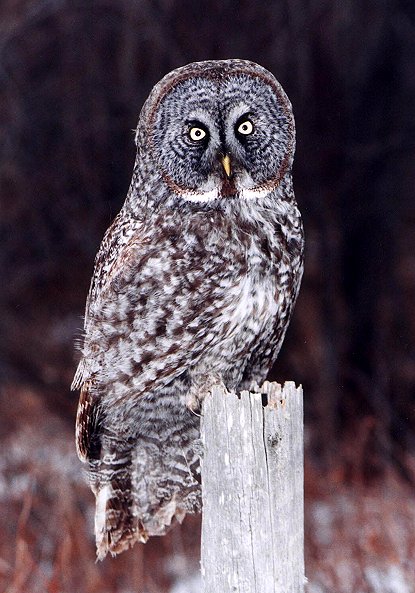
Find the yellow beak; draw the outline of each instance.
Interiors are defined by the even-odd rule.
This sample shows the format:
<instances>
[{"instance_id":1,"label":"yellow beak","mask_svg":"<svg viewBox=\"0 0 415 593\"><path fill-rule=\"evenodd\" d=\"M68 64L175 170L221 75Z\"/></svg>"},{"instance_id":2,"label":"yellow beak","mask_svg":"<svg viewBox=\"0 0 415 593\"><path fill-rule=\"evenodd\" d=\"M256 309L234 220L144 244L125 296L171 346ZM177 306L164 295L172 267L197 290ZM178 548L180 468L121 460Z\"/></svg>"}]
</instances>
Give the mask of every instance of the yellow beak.
<instances>
[{"instance_id":1,"label":"yellow beak","mask_svg":"<svg viewBox=\"0 0 415 593\"><path fill-rule=\"evenodd\" d=\"M222 161L221 161L227 177L230 177L231 175L231 164L230 157L227 155L225 155L222 159Z\"/></svg>"}]
</instances>

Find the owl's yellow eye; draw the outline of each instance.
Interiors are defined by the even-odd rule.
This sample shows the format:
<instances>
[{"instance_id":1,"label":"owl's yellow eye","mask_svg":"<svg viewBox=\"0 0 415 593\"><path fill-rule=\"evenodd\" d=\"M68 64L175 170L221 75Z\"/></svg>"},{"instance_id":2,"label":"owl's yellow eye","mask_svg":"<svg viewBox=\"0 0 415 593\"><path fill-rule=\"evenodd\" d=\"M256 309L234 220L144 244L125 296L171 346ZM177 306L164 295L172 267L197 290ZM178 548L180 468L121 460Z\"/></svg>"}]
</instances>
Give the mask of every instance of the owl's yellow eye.
<instances>
[{"instance_id":1,"label":"owl's yellow eye","mask_svg":"<svg viewBox=\"0 0 415 593\"><path fill-rule=\"evenodd\" d=\"M205 130L199 127L194 127L190 128L189 135L192 141L199 141L203 140L206 136L207 135Z\"/></svg>"},{"instance_id":2,"label":"owl's yellow eye","mask_svg":"<svg viewBox=\"0 0 415 593\"><path fill-rule=\"evenodd\" d=\"M237 126L237 132L240 134L245 135L249 135L253 132L254 128L253 123L248 119L243 121Z\"/></svg>"}]
</instances>

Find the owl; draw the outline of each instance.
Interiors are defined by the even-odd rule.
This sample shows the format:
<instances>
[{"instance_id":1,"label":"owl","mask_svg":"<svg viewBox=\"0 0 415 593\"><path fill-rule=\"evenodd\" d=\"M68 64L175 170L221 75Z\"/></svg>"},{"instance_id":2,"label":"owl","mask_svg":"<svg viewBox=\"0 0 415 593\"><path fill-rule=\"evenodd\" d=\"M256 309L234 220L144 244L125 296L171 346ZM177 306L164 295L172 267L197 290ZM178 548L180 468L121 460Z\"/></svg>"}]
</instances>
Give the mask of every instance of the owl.
<instances>
[{"instance_id":1,"label":"owl","mask_svg":"<svg viewBox=\"0 0 415 593\"><path fill-rule=\"evenodd\" d=\"M255 63L233 59L193 63L170 72L153 88L142 109L136 132L137 153L131 184L123 208L106 233L98 253L86 306L82 355L72 386L80 391L76 428L77 454L87 464L90 484L96 498L95 531L98 557L121 552L138 541L145 542L149 536L164 534L172 524L201 509L200 458L200 405L214 384L239 391L262 383L278 355L297 296L303 270L303 229L293 190L291 172L295 147L295 127L291 105L281 86L270 72Z\"/></svg>"}]
</instances>

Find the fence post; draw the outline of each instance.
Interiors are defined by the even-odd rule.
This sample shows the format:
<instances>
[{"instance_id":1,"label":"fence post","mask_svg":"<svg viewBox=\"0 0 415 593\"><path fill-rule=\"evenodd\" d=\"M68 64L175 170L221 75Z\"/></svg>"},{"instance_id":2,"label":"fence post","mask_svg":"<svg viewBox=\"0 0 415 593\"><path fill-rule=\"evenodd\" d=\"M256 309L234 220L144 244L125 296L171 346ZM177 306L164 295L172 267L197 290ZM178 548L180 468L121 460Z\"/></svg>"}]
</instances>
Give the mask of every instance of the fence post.
<instances>
[{"instance_id":1,"label":"fence post","mask_svg":"<svg viewBox=\"0 0 415 593\"><path fill-rule=\"evenodd\" d=\"M280 384L266 382L260 393L243 392L238 396L217 388L204 400L202 420L202 440L204 448L202 466L202 494L203 500L201 565L202 569L203 593L304 593L303 468L303 415L301 386L297 388L293 382L287 382L282 389Z\"/></svg>"}]
</instances>

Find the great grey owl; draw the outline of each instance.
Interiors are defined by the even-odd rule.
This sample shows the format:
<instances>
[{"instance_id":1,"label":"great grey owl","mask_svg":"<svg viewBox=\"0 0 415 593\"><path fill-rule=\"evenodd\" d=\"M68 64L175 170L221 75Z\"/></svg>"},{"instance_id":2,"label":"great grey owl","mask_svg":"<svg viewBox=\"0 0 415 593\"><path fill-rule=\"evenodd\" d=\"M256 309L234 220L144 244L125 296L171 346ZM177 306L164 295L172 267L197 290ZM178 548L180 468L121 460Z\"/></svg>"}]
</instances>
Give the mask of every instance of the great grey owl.
<instances>
[{"instance_id":1,"label":"great grey owl","mask_svg":"<svg viewBox=\"0 0 415 593\"><path fill-rule=\"evenodd\" d=\"M181 521L186 513L200 511L201 497L198 442L200 417L199 403L215 382L237 391L262 383L279 352L299 289L303 265L303 229L293 191L291 174L295 145L295 128L291 105L284 91L271 73L253 62L233 59L189 64L166 75L153 89L143 107L136 132L137 155L132 180L124 206L105 235L99 250L86 306L82 355L72 386L81 390L77 416L77 449L80 459L89 464L90 483L97 499L95 524L98 558L117 553L150 536L164 534L174 520Z\"/></svg>"}]
</instances>

